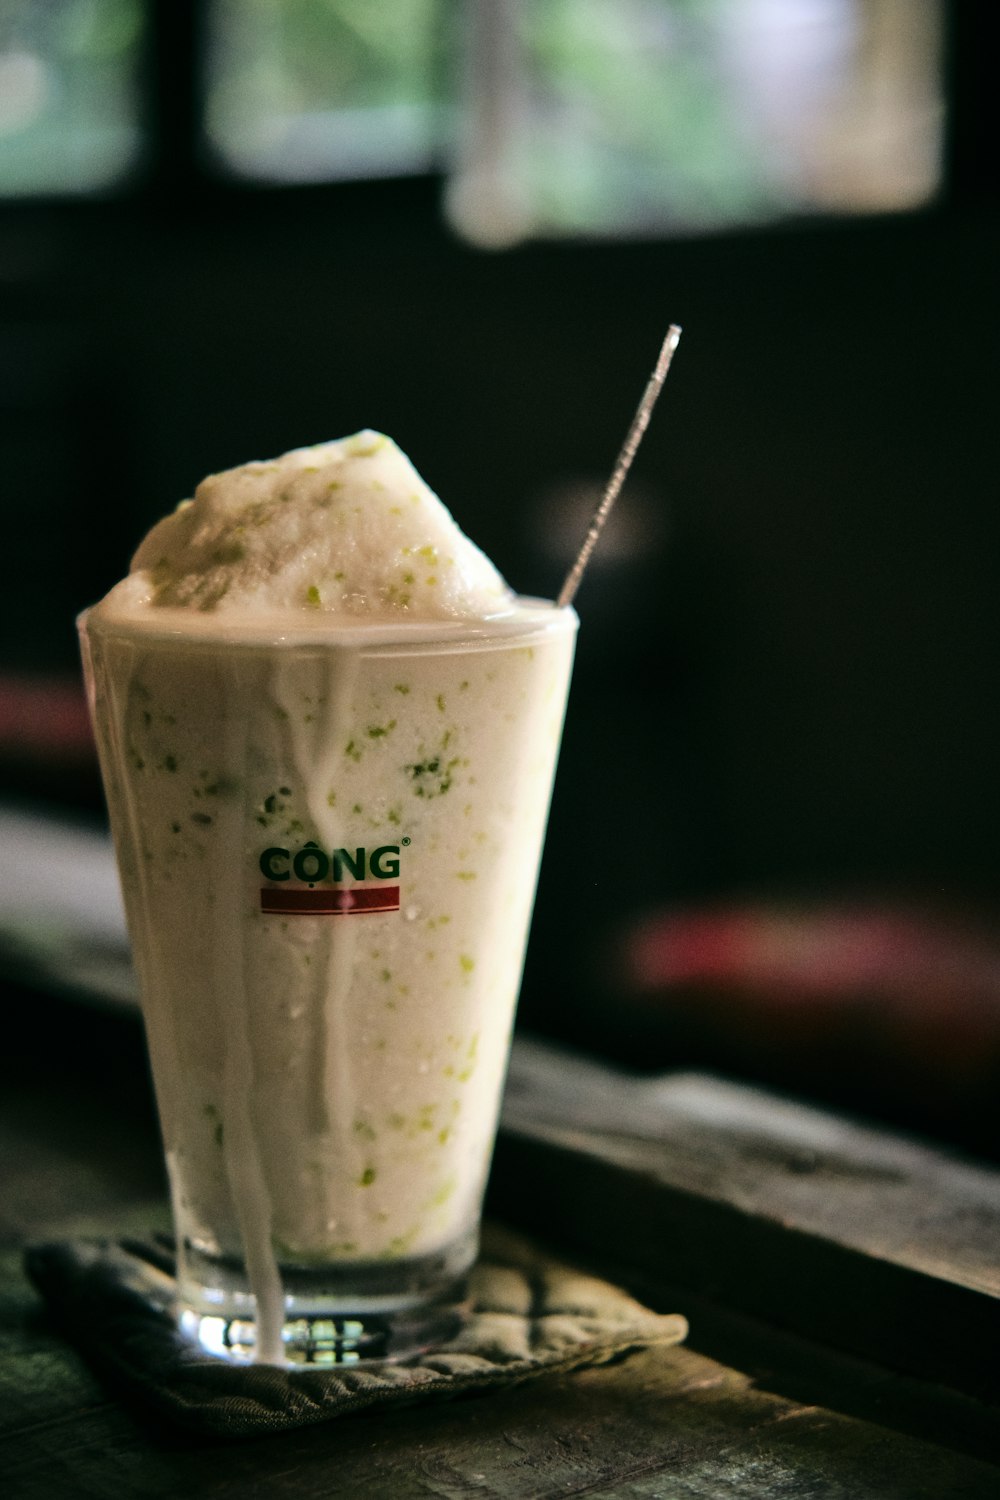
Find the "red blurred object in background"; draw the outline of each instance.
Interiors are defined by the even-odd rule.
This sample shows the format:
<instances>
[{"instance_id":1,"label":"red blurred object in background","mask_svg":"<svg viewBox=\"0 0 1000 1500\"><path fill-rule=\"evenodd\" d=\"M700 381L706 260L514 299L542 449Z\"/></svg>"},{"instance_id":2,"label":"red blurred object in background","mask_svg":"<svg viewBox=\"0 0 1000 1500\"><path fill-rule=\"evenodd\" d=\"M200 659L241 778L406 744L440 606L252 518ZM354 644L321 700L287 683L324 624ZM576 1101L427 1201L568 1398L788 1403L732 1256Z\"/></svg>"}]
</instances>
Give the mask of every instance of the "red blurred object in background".
<instances>
[{"instance_id":1,"label":"red blurred object in background","mask_svg":"<svg viewBox=\"0 0 1000 1500\"><path fill-rule=\"evenodd\" d=\"M0 752L6 757L39 757L51 761L71 761L92 760L95 753L84 692L80 682L64 677L35 677L0 675Z\"/></svg>"},{"instance_id":2,"label":"red blurred object in background","mask_svg":"<svg viewBox=\"0 0 1000 1500\"><path fill-rule=\"evenodd\" d=\"M753 904L652 915L628 929L618 955L618 983L633 1022L643 1031L678 1040L680 1051L728 1070L750 1073L807 1095L818 1092L919 1127L960 1134L977 1149L997 1153L996 1101L1000 1078L1000 943L980 916L871 900L809 905Z\"/></svg>"}]
</instances>

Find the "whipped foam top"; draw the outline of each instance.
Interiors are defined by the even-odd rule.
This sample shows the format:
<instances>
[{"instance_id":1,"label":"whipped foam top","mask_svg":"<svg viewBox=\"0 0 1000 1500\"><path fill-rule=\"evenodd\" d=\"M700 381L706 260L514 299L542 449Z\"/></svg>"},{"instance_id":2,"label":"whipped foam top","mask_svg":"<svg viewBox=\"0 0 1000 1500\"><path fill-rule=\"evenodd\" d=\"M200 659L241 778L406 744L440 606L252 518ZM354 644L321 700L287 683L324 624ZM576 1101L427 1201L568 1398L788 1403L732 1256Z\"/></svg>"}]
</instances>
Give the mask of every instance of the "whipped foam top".
<instances>
[{"instance_id":1,"label":"whipped foam top","mask_svg":"<svg viewBox=\"0 0 1000 1500\"><path fill-rule=\"evenodd\" d=\"M129 575L110 592L101 608L130 613L164 608L202 611L234 623L239 616L294 611L303 625L320 622L324 615L371 621L488 619L514 609L515 597L490 560L462 533L449 512L390 438L366 429L350 437L292 451L272 461L249 463L203 479L193 496L152 528L133 558Z\"/></svg>"}]
</instances>

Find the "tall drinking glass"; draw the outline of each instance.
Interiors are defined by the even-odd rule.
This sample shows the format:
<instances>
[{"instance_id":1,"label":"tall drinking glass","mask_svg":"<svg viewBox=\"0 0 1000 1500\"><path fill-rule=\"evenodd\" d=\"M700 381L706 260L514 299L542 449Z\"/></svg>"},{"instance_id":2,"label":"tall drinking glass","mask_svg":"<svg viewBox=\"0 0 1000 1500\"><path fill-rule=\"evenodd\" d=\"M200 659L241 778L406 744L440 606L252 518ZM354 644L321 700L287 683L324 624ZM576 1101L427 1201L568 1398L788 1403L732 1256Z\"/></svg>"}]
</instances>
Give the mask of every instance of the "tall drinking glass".
<instances>
[{"instance_id":1,"label":"tall drinking glass","mask_svg":"<svg viewBox=\"0 0 1000 1500\"><path fill-rule=\"evenodd\" d=\"M141 994L169 1173L177 1248L177 1317L183 1330L223 1358L286 1364L398 1357L440 1342L458 1325L465 1273L473 1263L578 624L572 609L522 599L512 614L491 620L393 624L340 623L314 630L278 619L234 627L185 610L154 609L139 619L96 607L80 619L86 675Z\"/></svg>"}]
</instances>

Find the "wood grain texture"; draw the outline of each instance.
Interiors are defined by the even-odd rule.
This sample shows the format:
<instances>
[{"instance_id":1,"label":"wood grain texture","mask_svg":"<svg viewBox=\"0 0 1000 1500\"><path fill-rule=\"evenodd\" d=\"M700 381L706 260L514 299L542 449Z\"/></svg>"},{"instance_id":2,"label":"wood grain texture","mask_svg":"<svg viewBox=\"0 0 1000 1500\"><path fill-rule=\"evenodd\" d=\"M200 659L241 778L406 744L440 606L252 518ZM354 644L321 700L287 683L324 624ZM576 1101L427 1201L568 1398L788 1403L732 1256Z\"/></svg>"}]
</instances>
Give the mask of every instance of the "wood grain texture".
<instances>
[{"instance_id":1,"label":"wood grain texture","mask_svg":"<svg viewBox=\"0 0 1000 1500\"><path fill-rule=\"evenodd\" d=\"M649 1080L617 1072L534 1042L515 1047L491 1189L493 1206L544 1235L557 1223L561 1244L615 1262L886 1365L1000 1402L1000 1173L919 1144L758 1090L692 1074Z\"/></svg>"},{"instance_id":2,"label":"wood grain texture","mask_svg":"<svg viewBox=\"0 0 1000 1500\"><path fill-rule=\"evenodd\" d=\"M62 1054L58 1045L0 1064L5 1085L0 1131L6 1185L0 1207L0 1493L10 1500L241 1500L251 1496L289 1500L548 1500L563 1496L610 1500L773 1500L993 1500L1000 1491L1000 1468L985 1407L960 1393L917 1384L748 1319L737 1320L709 1300L689 1293L695 1346L647 1351L623 1363L443 1406L374 1413L270 1438L237 1443L191 1437L144 1417L118 1392L100 1383L50 1321L19 1269L23 1241L66 1234L139 1232L164 1215L158 1143L144 1090L130 1086L136 1059L130 1041L116 1054L113 1034L94 1021L87 1026L105 1039L104 1060L81 1074L77 1041ZM515 1219L545 1218L550 1237L563 1238L560 1195L533 1204L520 1183ZM619 1220L613 1238L618 1251L629 1241ZM606 1206L589 1198L590 1211L602 1215ZM650 1275L649 1295L666 1283Z\"/></svg>"}]
</instances>

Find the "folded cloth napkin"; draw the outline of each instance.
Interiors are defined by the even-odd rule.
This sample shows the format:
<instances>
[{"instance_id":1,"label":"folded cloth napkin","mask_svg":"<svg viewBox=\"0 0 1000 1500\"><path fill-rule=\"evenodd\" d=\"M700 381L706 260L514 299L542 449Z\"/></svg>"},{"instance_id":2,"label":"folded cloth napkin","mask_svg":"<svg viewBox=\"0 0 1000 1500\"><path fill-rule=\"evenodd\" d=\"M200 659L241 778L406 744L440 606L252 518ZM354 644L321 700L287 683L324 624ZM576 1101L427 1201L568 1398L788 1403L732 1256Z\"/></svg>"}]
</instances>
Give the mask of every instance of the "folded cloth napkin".
<instances>
[{"instance_id":1,"label":"folded cloth napkin","mask_svg":"<svg viewBox=\"0 0 1000 1500\"><path fill-rule=\"evenodd\" d=\"M513 1385L540 1375L610 1362L644 1346L680 1342L688 1330L683 1316L654 1314L615 1287L554 1260L521 1238L493 1227L485 1236L483 1254L470 1279L470 1313L457 1336L432 1351L403 1361L286 1369L265 1365L233 1365L204 1353L179 1333L168 1312L173 1283L161 1249L124 1242L67 1241L30 1247L25 1258L27 1272L81 1352L122 1388L190 1429L237 1437L302 1426L374 1406L391 1406Z\"/></svg>"}]
</instances>

